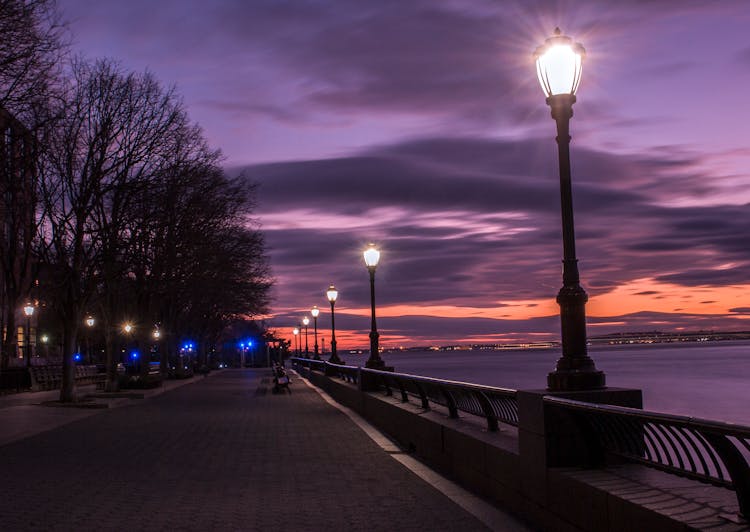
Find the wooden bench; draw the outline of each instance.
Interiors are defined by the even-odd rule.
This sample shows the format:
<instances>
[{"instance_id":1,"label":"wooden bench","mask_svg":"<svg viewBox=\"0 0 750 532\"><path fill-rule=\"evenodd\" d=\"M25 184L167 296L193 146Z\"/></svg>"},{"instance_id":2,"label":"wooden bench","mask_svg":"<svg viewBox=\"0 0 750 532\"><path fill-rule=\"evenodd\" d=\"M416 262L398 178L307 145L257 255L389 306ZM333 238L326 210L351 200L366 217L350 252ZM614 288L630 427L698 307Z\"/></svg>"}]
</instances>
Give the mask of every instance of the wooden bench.
<instances>
[{"instance_id":1,"label":"wooden bench","mask_svg":"<svg viewBox=\"0 0 750 532\"><path fill-rule=\"evenodd\" d=\"M31 379L32 389L41 390L49 390L60 389L62 382L62 365L31 366ZM106 378L105 374L99 372L96 366L90 365L76 365L75 370L74 377L76 385L95 384L98 390L104 389Z\"/></svg>"}]
</instances>

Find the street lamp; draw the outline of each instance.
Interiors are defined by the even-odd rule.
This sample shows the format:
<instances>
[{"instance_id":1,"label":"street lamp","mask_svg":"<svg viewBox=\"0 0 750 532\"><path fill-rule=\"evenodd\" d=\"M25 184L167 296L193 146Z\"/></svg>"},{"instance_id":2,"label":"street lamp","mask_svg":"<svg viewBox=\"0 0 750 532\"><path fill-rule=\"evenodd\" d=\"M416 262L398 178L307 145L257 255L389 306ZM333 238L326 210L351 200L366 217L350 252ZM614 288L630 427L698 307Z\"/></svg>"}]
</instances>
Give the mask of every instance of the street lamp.
<instances>
[{"instance_id":1,"label":"street lamp","mask_svg":"<svg viewBox=\"0 0 750 532\"><path fill-rule=\"evenodd\" d=\"M314 360L320 360L318 349L317 323L317 319L320 311L316 305L310 311L313 317L314 327Z\"/></svg>"},{"instance_id":2,"label":"street lamp","mask_svg":"<svg viewBox=\"0 0 750 532\"><path fill-rule=\"evenodd\" d=\"M26 324L26 366L30 368L31 362L31 358L32 354L31 345L30 322L32 316L33 316L35 308L31 302L27 302L23 309L25 315L27 319Z\"/></svg>"},{"instance_id":3,"label":"street lamp","mask_svg":"<svg viewBox=\"0 0 750 532\"><path fill-rule=\"evenodd\" d=\"M95 319L90 315L85 319L85 323L88 328L87 334L86 335L86 339L87 355L89 359L89 364L93 364L93 357L91 351L90 339L91 335L91 330L95 324Z\"/></svg>"},{"instance_id":4,"label":"street lamp","mask_svg":"<svg viewBox=\"0 0 750 532\"><path fill-rule=\"evenodd\" d=\"M330 342L331 348L331 355L329 359L329 363L339 364L343 364L343 361L338 357L337 350L337 345L335 337L335 325L334 306L338 296L338 292L332 283L327 290L326 295L331 307L331 338Z\"/></svg>"},{"instance_id":5,"label":"street lamp","mask_svg":"<svg viewBox=\"0 0 750 532\"><path fill-rule=\"evenodd\" d=\"M299 328L295 327L292 332L293 332L295 341L295 353L298 357L299 355L299 340L298 336L300 332Z\"/></svg>"},{"instance_id":6,"label":"street lamp","mask_svg":"<svg viewBox=\"0 0 750 532\"><path fill-rule=\"evenodd\" d=\"M370 340L370 355L365 367L377 369L383 369L385 365L384 361L379 357L379 334L377 331L375 305L375 273L380 257L380 253L377 249L374 244L369 244L368 248L364 251L363 255L366 266L369 272L371 304L371 330L369 334Z\"/></svg>"},{"instance_id":7,"label":"street lamp","mask_svg":"<svg viewBox=\"0 0 750 532\"><path fill-rule=\"evenodd\" d=\"M564 257L563 262L563 285L556 299L560 306L562 341L562 355L557 362L555 371L548 374L548 389L554 391L587 390L605 388L605 374L597 370L593 361L588 355L585 316L585 306L588 296L580 284L575 247L569 146L570 142L569 125L581 76L582 62L586 52L582 46L560 32L559 28L555 28L554 34L534 52L538 77L557 127L557 142L558 146Z\"/></svg>"},{"instance_id":8,"label":"street lamp","mask_svg":"<svg viewBox=\"0 0 750 532\"><path fill-rule=\"evenodd\" d=\"M126 338L125 343L125 348L122 352L126 352L130 343L130 334L133 330L133 324L127 322L122 325L122 329L125 334ZM125 358L123 362L127 363L127 358ZM126 357L125 353L122 357Z\"/></svg>"},{"instance_id":9,"label":"street lamp","mask_svg":"<svg viewBox=\"0 0 750 532\"><path fill-rule=\"evenodd\" d=\"M308 326L310 321L308 317L304 315L302 322L304 326L305 330L305 357L309 359L308 340Z\"/></svg>"}]
</instances>

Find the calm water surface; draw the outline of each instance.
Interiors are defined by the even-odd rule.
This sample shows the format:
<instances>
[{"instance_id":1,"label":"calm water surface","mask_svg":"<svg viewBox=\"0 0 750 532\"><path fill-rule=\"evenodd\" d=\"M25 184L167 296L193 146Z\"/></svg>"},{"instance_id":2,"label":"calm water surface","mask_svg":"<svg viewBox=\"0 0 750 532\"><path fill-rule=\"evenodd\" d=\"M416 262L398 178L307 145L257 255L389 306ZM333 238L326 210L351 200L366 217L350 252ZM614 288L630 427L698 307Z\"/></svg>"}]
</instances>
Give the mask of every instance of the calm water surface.
<instances>
[{"instance_id":1,"label":"calm water surface","mask_svg":"<svg viewBox=\"0 0 750 532\"><path fill-rule=\"evenodd\" d=\"M667 344L632 346L592 347L590 353L598 368L606 372L608 386L638 388L643 390L644 409L726 421L750 425L750 342L713 342L711 343ZM482 351L385 353L383 358L399 372L519 389L537 389L546 387L546 374L551 371L560 355L559 349L533 351ZM363 365L368 356L345 353L343 357L349 365Z\"/></svg>"}]
</instances>

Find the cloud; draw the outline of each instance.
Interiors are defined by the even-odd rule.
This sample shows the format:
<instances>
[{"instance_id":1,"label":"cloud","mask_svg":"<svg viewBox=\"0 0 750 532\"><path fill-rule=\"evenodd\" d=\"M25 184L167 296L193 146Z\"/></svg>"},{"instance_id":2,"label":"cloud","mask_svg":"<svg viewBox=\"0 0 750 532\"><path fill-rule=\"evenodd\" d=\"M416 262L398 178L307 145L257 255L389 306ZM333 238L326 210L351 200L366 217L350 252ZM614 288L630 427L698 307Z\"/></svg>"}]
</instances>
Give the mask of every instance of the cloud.
<instances>
[{"instance_id":1,"label":"cloud","mask_svg":"<svg viewBox=\"0 0 750 532\"><path fill-rule=\"evenodd\" d=\"M244 170L249 179L260 182L260 213L280 283L279 295L284 307L297 298L316 304L328 282L335 282L348 308L368 308L369 294L360 252L370 240L382 246L383 256L376 275L379 305L447 304L470 307L521 300L553 300L560 286L561 245L558 185L554 151L543 148L540 139L496 140L463 137L413 140L370 149L350 157L252 166ZM674 299L673 286L735 285L747 282L740 265L750 263L750 250L741 244L750 220L745 206L679 207L660 205L682 172L695 173L700 161L684 155L678 160L668 153L663 160L637 154L630 157L577 148L573 187L582 282L592 297L613 291L635 279L652 278L658 283L672 283L669 288L633 290L634 296L663 298L670 309L670 323L701 321L692 315L683 318ZM627 181L633 171L642 185L633 190L606 188L607 183ZM498 334L507 334L512 320L502 320ZM648 320L629 318L623 323L639 325ZM554 327L536 332L552 334ZM597 176L607 173L606 182Z\"/></svg>"}]
</instances>

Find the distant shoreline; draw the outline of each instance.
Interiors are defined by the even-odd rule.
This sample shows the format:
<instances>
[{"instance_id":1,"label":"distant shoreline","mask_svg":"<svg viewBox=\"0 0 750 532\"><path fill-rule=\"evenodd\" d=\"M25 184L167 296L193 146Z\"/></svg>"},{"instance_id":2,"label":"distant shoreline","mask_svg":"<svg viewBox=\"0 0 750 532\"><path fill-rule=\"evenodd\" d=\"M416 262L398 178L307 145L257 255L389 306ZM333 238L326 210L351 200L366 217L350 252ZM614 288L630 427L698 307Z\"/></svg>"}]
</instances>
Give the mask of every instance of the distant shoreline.
<instances>
[{"instance_id":1,"label":"distant shoreline","mask_svg":"<svg viewBox=\"0 0 750 532\"><path fill-rule=\"evenodd\" d=\"M750 341L750 331L730 332L701 331L678 333L668 333L657 331L647 332L621 333L591 337L588 341L588 345L592 347L615 346L628 346L666 344L700 344L729 341ZM381 353L397 353L433 351L437 352L448 351L509 351L554 349L560 347L560 342L536 342L505 344L478 344L434 346L423 346L403 348L382 348ZM368 349L352 349L347 352L354 354L368 352Z\"/></svg>"}]
</instances>

